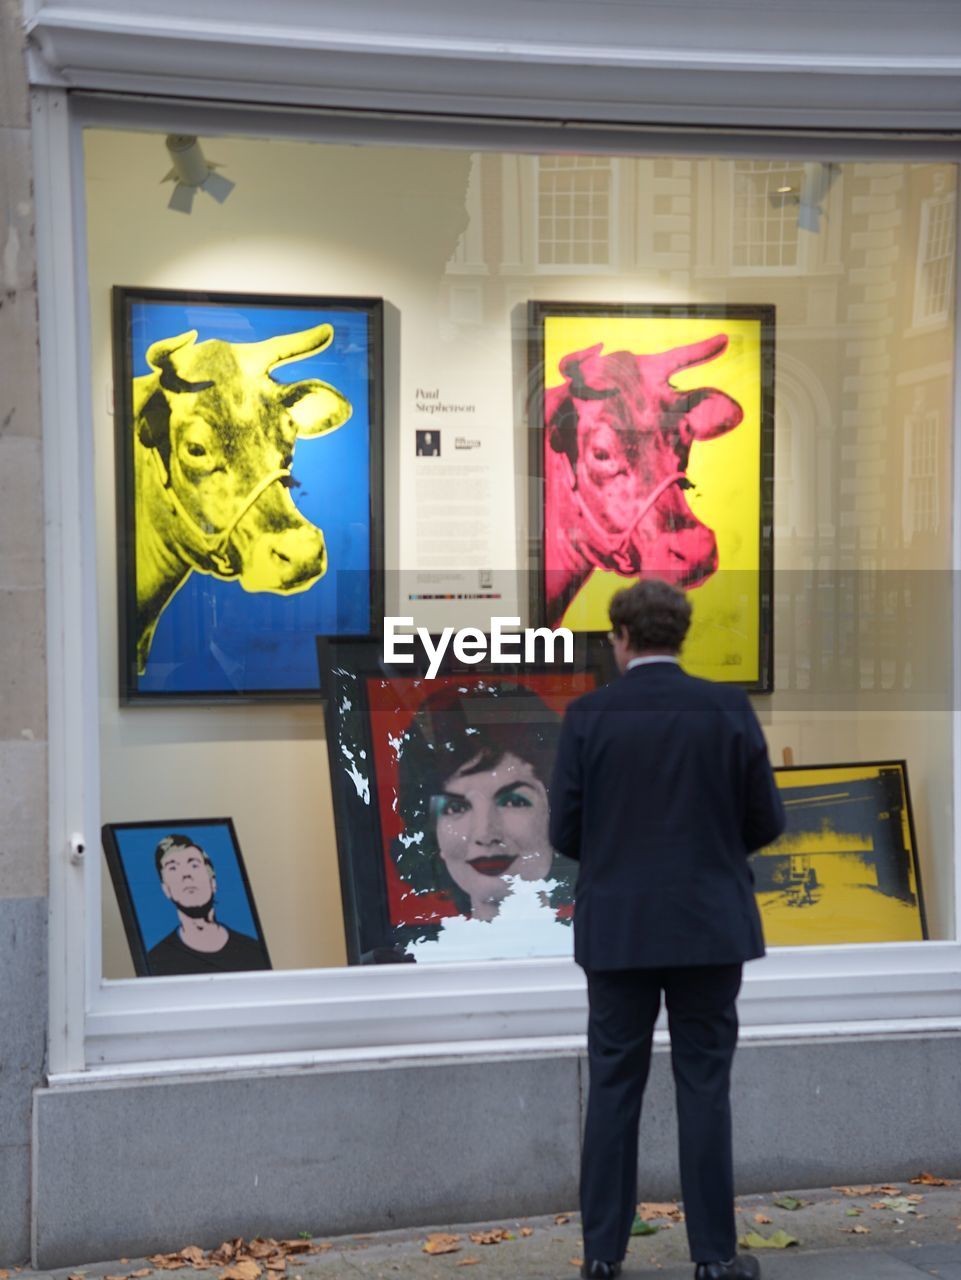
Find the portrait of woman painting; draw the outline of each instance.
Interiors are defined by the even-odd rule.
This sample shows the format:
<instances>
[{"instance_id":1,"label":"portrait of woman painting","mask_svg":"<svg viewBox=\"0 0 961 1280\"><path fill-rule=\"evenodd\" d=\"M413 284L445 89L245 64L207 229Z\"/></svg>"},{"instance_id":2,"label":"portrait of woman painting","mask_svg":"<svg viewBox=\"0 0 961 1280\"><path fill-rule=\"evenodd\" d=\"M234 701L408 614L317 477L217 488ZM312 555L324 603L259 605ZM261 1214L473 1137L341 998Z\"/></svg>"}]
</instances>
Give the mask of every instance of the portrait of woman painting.
<instances>
[{"instance_id":1,"label":"portrait of woman painting","mask_svg":"<svg viewBox=\"0 0 961 1280\"><path fill-rule=\"evenodd\" d=\"M598 685L594 673L454 674L433 679L379 674L353 675L341 668L328 702L330 756L347 918L348 948L355 962L482 960L571 954L575 864L553 851L548 838L549 788L561 718L568 702Z\"/></svg>"}]
</instances>

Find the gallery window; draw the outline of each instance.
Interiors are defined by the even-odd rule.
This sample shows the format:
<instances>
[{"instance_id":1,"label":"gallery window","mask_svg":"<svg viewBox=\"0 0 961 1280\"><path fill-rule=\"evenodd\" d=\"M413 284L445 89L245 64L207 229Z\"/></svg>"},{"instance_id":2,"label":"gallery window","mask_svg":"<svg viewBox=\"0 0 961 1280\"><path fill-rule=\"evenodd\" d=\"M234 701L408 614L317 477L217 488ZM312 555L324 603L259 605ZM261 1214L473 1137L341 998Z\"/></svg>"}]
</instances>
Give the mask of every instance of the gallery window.
<instances>
[{"instance_id":1,"label":"gallery window","mask_svg":"<svg viewBox=\"0 0 961 1280\"><path fill-rule=\"evenodd\" d=\"M954 168L889 161L565 154L312 141L215 133L198 141L230 189L196 187L186 212L157 183L172 161L166 134L97 124L83 131L99 657L99 814L107 829L95 950L106 983L91 1006L92 1037L105 1061L122 1059L113 1019L121 1009L149 1037L176 1036L180 1008L207 1009L233 1053L251 1016L296 1050L317 1034L314 1013L283 1022L283 1007L370 1008L370 1022L321 1022L332 1043L401 1041L401 1010L415 1008L432 1039L464 1037L463 992L473 992L492 1035L515 1006L552 1034L576 1034L578 979L569 959L572 871L542 845L551 749L566 703L610 676L602 642L610 593L642 572L682 575L695 607L689 669L749 689L795 816L791 843L758 855L756 877L775 970L786 987L862 951L956 938L951 623L953 297L944 329L908 337L935 174L953 199ZM433 635L450 625L489 632L494 614L575 632L574 661L509 668L442 663L434 679L385 660L378 625L386 613L408 616ZM214 923L247 959L223 975L212 965L171 973L186 932L202 953ZM499 821L502 852L466 869L455 848L481 809ZM588 461L589 406L615 400L629 409L620 431ZM776 189L818 179L824 198L815 219ZM611 497L611 477L626 476L635 505L626 519ZM510 757L509 798L496 773Z\"/></svg>"}]
</instances>

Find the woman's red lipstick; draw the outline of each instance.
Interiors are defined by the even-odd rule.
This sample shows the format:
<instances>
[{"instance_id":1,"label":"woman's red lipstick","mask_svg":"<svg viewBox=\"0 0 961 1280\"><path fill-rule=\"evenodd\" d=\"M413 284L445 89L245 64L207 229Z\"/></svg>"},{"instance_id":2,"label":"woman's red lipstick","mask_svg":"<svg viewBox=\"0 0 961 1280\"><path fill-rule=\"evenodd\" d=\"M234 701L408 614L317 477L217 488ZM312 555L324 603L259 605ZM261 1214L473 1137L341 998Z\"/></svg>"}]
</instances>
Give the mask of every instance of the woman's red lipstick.
<instances>
[{"instance_id":1,"label":"woman's red lipstick","mask_svg":"<svg viewBox=\"0 0 961 1280\"><path fill-rule=\"evenodd\" d=\"M495 877L505 874L516 860L514 856L502 855L485 855L468 860L468 865L482 875Z\"/></svg>"}]
</instances>

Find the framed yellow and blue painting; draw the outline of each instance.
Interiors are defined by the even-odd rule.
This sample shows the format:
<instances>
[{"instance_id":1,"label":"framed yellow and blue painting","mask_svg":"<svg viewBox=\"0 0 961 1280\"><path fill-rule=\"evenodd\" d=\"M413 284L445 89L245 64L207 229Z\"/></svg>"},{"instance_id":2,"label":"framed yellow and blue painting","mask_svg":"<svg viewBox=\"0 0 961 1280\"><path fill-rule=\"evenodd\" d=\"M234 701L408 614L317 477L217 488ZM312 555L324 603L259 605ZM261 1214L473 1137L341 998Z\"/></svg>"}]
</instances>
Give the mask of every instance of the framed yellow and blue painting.
<instances>
[{"instance_id":1,"label":"framed yellow and blue painting","mask_svg":"<svg viewBox=\"0 0 961 1280\"><path fill-rule=\"evenodd\" d=\"M774 844L752 855L751 863L767 944L773 946L820 945L924 940L928 937L906 765L903 760L857 764L784 767L774 771L787 816L786 831Z\"/></svg>"},{"instance_id":2,"label":"framed yellow and blue painting","mask_svg":"<svg viewBox=\"0 0 961 1280\"><path fill-rule=\"evenodd\" d=\"M529 303L530 406L533 546L532 612L539 622L594 634L609 630L607 607L614 592L646 575L665 579L689 592L694 620L681 659L691 673L765 692L772 688L774 308L770 306L599 304L535 302Z\"/></svg>"},{"instance_id":3,"label":"framed yellow and blue painting","mask_svg":"<svg viewBox=\"0 0 961 1280\"><path fill-rule=\"evenodd\" d=\"M113 299L119 542L120 700L317 698L316 635L367 636L380 631L383 613L382 385L382 301L370 298L253 296L116 287Z\"/></svg>"}]
</instances>

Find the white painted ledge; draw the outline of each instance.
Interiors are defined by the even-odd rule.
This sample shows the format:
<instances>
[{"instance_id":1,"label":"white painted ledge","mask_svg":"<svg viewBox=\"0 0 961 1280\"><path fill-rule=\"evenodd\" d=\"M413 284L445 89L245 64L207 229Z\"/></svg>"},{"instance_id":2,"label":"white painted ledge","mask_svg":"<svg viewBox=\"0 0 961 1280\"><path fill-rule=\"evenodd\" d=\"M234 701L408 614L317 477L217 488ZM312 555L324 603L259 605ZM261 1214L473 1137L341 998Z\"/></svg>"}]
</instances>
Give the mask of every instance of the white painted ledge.
<instances>
[{"instance_id":1,"label":"white painted ledge","mask_svg":"<svg viewBox=\"0 0 961 1280\"><path fill-rule=\"evenodd\" d=\"M171 0L161 8L144 0L28 0L31 82L85 89L343 109L548 120L744 127L961 130L961 31L955 0L811 0L802 7L784 0L595 0L587 4L555 0L489 0L483 7L463 0L327 0L274 0L269 8L219 0Z\"/></svg>"},{"instance_id":2,"label":"white painted ledge","mask_svg":"<svg viewBox=\"0 0 961 1280\"><path fill-rule=\"evenodd\" d=\"M396 966L105 983L94 995L86 1017L86 1073L113 1070L154 1073L162 1063L194 1061L197 1070L212 1062L242 1065L254 1061L283 1066L406 1058L432 1059L456 1052L489 1053L510 1044L516 1052L570 1051L579 1045L585 1029L586 1003L583 977L572 961L543 960L477 965ZM936 942L825 948L781 948L747 967L739 1009L745 1040L961 1031L961 945Z\"/></svg>"}]
</instances>

